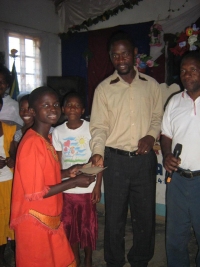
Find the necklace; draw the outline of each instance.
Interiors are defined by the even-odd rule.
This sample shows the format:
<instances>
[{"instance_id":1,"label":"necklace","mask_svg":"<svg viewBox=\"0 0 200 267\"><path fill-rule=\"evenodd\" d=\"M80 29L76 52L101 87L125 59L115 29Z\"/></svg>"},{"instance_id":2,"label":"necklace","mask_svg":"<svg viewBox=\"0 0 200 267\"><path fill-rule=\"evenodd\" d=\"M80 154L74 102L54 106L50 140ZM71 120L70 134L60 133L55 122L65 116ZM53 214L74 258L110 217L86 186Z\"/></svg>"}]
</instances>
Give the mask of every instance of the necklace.
<instances>
[{"instance_id":1,"label":"necklace","mask_svg":"<svg viewBox=\"0 0 200 267\"><path fill-rule=\"evenodd\" d=\"M58 156L52 144L46 140L43 136L38 133L37 134L38 136L44 140L46 145L48 151L49 150L50 151L54 159L58 162L59 160L58 161ZM51 142L51 137L49 134L48 136Z\"/></svg>"}]
</instances>

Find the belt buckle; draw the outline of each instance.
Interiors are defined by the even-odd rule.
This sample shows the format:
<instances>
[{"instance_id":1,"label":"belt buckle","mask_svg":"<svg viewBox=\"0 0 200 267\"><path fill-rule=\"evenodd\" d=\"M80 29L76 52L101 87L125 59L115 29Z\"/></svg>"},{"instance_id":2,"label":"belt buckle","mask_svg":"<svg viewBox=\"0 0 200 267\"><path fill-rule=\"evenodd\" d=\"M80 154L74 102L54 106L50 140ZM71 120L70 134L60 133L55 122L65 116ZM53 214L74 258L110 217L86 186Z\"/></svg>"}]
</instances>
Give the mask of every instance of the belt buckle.
<instances>
[{"instance_id":1,"label":"belt buckle","mask_svg":"<svg viewBox=\"0 0 200 267\"><path fill-rule=\"evenodd\" d=\"M128 151L128 155L131 159L133 157L131 153L133 152Z\"/></svg>"},{"instance_id":2,"label":"belt buckle","mask_svg":"<svg viewBox=\"0 0 200 267\"><path fill-rule=\"evenodd\" d=\"M130 158L131 158L135 156L137 156L136 151L132 151L131 153L129 150L128 155Z\"/></svg>"},{"instance_id":3,"label":"belt buckle","mask_svg":"<svg viewBox=\"0 0 200 267\"><path fill-rule=\"evenodd\" d=\"M186 171L185 172L188 177L189 178L193 178L194 176L193 177L193 172L188 170Z\"/></svg>"},{"instance_id":4,"label":"belt buckle","mask_svg":"<svg viewBox=\"0 0 200 267\"><path fill-rule=\"evenodd\" d=\"M193 178L194 177L192 171L190 171L190 178Z\"/></svg>"}]
</instances>

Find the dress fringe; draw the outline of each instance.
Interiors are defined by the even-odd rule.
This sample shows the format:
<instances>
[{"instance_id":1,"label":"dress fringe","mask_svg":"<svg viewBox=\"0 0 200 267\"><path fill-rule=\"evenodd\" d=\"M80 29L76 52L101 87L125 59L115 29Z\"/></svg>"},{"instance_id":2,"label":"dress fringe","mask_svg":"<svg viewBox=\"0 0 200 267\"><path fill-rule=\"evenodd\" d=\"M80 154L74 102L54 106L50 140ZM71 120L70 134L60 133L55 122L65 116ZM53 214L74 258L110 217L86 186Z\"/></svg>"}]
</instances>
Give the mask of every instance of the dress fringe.
<instances>
[{"instance_id":1,"label":"dress fringe","mask_svg":"<svg viewBox=\"0 0 200 267\"><path fill-rule=\"evenodd\" d=\"M49 186L45 186L44 190L43 191L31 194L25 195L25 199L28 201L42 200L44 196L45 195L47 194L50 189L50 188Z\"/></svg>"}]
</instances>

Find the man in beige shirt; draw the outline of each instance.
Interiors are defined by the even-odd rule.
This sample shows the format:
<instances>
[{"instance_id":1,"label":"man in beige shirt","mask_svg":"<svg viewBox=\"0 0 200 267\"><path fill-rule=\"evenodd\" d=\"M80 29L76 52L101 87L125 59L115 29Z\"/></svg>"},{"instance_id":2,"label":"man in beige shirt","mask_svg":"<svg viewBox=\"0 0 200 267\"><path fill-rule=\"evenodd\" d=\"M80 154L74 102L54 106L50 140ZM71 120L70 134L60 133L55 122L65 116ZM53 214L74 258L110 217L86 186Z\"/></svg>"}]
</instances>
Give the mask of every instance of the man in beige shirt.
<instances>
[{"instance_id":1,"label":"man in beige shirt","mask_svg":"<svg viewBox=\"0 0 200 267\"><path fill-rule=\"evenodd\" d=\"M109 166L104 172L105 206L106 211L105 226L105 239L104 243L105 259L108 267L122 267L125 263L125 240L124 240L128 206L130 206L133 232L133 245L128 254L127 258L132 267L146 267L154 252L155 212L155 194L157 163L157 159L153 149L154 142L160 131L160 127L162 116L162 104L161 91L157 82L150 77L144 74L140 74L134 66L134 60L137 50L133 47L131 39L125 33L119 32L110 37L109 50L111 60L116 70L112 75L99 84L95 92L93 103L90 125L91 134L92 138L90 143L92 152L92 164L98 166Z\"/></svg>"}]
</instances>

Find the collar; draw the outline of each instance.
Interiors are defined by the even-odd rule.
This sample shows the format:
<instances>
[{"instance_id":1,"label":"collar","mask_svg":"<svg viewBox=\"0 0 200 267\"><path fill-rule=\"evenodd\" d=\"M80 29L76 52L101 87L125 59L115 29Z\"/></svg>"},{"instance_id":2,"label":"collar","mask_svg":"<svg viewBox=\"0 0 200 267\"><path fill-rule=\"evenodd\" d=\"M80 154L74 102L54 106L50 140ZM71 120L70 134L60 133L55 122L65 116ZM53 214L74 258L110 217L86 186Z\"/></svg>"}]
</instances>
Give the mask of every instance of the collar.
<instances>
[{"instance_id":1,"label":"collar","mask_svg":"<svg viewBox=\"0 0 200 267\"><path fill-rule=\"evenodd\" d=\"M114 84L119 82L120 81L127 83L121 78L121 77L118 73L116 69L113 74L111 76L110 84ZM147 79L141 75L144 75L140 73L139 73L137 68L135 66L133 67L136 72L136 74L132 82L135 81L140 80L147 81Z\"/></svg>"},{"instance_id":2,"label":"collar","mask_svg":"<svg viewBox=\"0 0 200 267\"><path fill-rule=\"evenodd\" d=\"M188 95L187 90L188 89L184 89L184 90L181 94L182 98L189 99L193 101L194 102L196 102L198 100L199 102L200 100L200 96L196 98L196 100L194 100Z\"/></svg>"}]
</instances>

